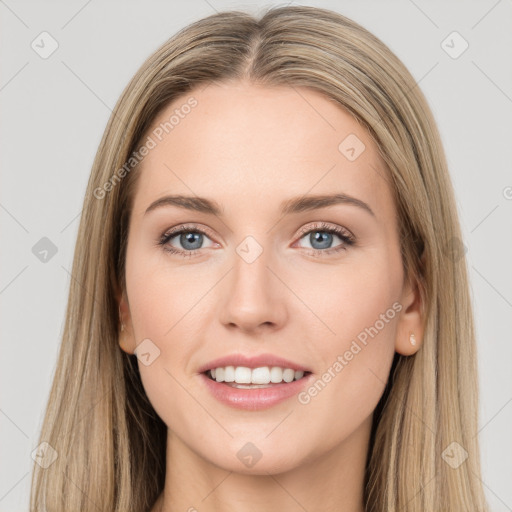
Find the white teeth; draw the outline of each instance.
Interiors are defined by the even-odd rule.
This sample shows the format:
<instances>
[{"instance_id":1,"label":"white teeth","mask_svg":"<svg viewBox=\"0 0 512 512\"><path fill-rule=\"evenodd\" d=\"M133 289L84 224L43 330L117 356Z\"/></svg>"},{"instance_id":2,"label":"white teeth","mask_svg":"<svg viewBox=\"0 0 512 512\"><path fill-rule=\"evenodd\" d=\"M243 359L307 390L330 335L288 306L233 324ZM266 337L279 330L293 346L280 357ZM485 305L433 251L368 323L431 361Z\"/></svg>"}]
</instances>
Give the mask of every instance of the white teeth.
<instances>
[{"instance_id":1,"label":"white teeth","mask_svg":"<svg viewBox=\"0 0 512 512\"><path fill-rule=\"evenodd\" d=\"M228 366L226 367L225 368L224 377L224 381L227 382L234 382L235 380L235 368L232 366Z\"/></svg>"},{"instance_id":2,"label":"white teeth","mask_svg":"<svg viewBox=\"0 0 512 512\"><path fill-rule=\"evenodd\" d=\"M233 380L237 383L244 384L250 384L251 382L251 375L252 373L250 368L244 367L236 367L235 370L235 380Z\"/></svg>"},{"instance_id":3,"label":"white teeth","mask_svg":"<svg viewBox=\"0 0 512 512\"><path fill-rule=\"evenodd\" d=\"M225 372L224 368L220 367L218 369L217 367L215 374L215 378L217 382L223 382L224 380L224 372Z\"/></svg>"},{"instance_id":4,"label":"white teeth","mask_svg":"<svg viewBox=\"0 0 512 512\"><path fill-rule=\"evenodd\" d=\"M293 381L294 377L294 370L292 369L285 369L283 372L283 379L285 382L289 382Z\"/></svg>"},{"instance_id":5,"label":"white teeth","mask_svg":"<svg viewBox=\"0 0 512 512\"><path fill-rule=\"evenodd\" d=\"M279 367L272 367L270 371L270 378L272 383L280 383L283 379L283 370Z\"/></svg>"},{"instance_id":6,"label":"white teeth","mask_svg":"<svg viewBox=\"0 0 512 512\"><path fill-rule=\"evenodd\" d=\"M268 367L263 367L259 368L256 368L252 370L252 374L251 381L252 384L269 384L270 382L270 372Z\"/></svg>"},{"instance_id":7,"label":"white teeth","mask_svg":"<svg viewBox=\"0 0 512 512\"><path fill-rule=\"evenodd\" d=\"M218 367L209 371L212 378L218 382L224 382L242 384L265 385L265 384L286 382L287 383L301 379L304 375L304 371L289 369L291 368L271 367L266 366L252 369L247 367L241 367L228 366L226 367Z\"/></svg>"}]
</instances>

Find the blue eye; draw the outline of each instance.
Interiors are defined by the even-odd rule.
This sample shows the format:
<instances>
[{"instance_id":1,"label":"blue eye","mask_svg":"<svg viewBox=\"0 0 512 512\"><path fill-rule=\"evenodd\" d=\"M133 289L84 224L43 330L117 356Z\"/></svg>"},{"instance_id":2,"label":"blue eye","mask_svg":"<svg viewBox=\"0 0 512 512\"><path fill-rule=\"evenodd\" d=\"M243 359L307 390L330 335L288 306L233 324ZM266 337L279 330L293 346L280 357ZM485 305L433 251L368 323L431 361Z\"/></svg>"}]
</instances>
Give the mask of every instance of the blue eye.
<instances>
[{"instance_id":1,"label":"blue eye","mask_svg":"<svg viewBox=\"0 0 512 512\"><path fill-rule=\"evenodd\" d=\"M204 235L198 232L183 232L173 237L174 238L179 237L179 241L182 246L183 247L188 250L194 250L199 249L202 244L203 239Z\"/></svg>"},{"instance_id":2,"label":"blue eye","mask_svg":"<svg viewBox=\"0 0 512 512\"><path fill-rule=\"evenodd\" d=\"M307 237L310 247L304 247L315 256L323 256L345 250L350 246L354 245L355 239L348 230L337 226L333 226L325 223L320 223L307 229L303 229L299 235L299 240ZM210 239L205 231L194 225L182 226L172 231L164 233L157 242L166 252L184 257L191 257L197 254L199 250L203 248L204 241ZM335 247L331 247L334 237L338 237L342 243ZM183 249L175 248L171 243L176 238ZM210 248L215 244L211 243Z\"/></svg>"},{"instance_id":3,"label":"blue eye","mask_svg":"<svg viewBox=\"0 0 512 512\"><path fill-rule=\"evenodd\" d=\"M182 225L182 227L169 233L163 234L158 243L166 251L173 254L178 254L187 257L194 255L201 247L205 238L207 238L206 233L200 229L193 226L187 227ZM177 249L168 244L174 239L178 239L178 241L184 249Z\"/></svg>"},{"instance_id":4,"label":"blue eye","mask_svg":"<svg viewBox=\"0 0 512 512\"><path fill-rule=\"evenodd\" d=\"M346 250L348 246L354 245L355 241L354 237L346 230L337 226L330 226L329 224L321 223L312 229L311 228L302 231L300 239L306 238L310 245L311 251L315 255L322 256L344 250ZM331 247L334 237L338 237L342 242L341 244L335 247Z\"/></svg>"}]
</instances>

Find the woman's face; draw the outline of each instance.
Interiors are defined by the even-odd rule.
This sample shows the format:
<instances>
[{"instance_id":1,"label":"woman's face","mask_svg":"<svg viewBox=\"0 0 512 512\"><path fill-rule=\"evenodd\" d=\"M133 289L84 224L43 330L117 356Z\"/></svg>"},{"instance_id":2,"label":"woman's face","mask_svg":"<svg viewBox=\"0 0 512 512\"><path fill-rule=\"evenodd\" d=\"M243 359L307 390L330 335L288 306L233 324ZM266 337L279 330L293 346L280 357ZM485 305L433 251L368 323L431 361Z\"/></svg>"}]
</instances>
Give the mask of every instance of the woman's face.
<instances>
[{"instance_id":1,"label":"woman's face","mask_svg":"<svg viewBox=\"0 0 512 512\"><path fill-rule=\"evenodd\" d=\"M131 354L136 346L140 373L148 398L176 441L210 463L230 471L260 474L290 470L349 445L348 439L368 439L373 412L385 388L395 350L407 356L418 349L408 344L411 331L421 338L417 291L404 283L396 213L384 164L367 132L343 108L319 93L306 88L264 87L235 82L204 86L178 99L162 111L142 141L148 149L142 163L130 221L126 261L127 296L120 301L127 333L120 346ZM214 382L203 370L234 366L217 372L216 379L223 373L230 380L263 382L263 388L239 389L232 383ZM269 376L276 380L300 377L300 369L310 372L295 382L268 383ZM240 355L258 360L214 361Z\"/></svg>"}]
</instances>

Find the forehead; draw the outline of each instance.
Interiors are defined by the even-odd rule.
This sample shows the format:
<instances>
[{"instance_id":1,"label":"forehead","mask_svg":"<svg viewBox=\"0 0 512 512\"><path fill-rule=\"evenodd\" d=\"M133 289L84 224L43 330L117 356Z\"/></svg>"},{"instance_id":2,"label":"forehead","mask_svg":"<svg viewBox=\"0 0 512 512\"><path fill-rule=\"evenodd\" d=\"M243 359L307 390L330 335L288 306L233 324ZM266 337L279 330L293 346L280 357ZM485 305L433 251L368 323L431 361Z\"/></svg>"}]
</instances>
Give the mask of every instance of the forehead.
<instances>
[{"instance_id":1,"label":"forehead","mask_svg":"<svg viewBox=\"0 0 512 512\"><path fill-rule=\"evenodd\" d=\"M185 194L213 198L225 207L227 214L231 204L248 211L274 204L277 208L285 198L308 194L346 193L371 204L384 215L393 215L393 208L386 170L377 148L365 128L347 111L337 103L319 92L305 87L265 87L236 82L203 86L175 100L159 113L143 139L143 143L151 137L153 147L142 160L134 204L134 213L141 216L152 201L169 194Z\"/></svg>"}]
</instances>

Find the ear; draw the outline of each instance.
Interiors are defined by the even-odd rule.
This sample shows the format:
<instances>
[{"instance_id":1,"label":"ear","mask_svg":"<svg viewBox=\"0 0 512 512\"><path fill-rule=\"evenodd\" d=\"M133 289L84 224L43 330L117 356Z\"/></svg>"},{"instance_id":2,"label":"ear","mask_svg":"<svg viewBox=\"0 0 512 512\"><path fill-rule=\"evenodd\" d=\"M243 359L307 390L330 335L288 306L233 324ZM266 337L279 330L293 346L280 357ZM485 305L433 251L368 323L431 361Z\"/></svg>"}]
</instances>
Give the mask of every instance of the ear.
<instances>
[{"instance_id":1,"label":"ear","mask_svg":"<svg viewBox=\"0 0 512 512\"><path fill-rule=\"evenodd\" d=\"M128 301L124 291L120 294L118 294L119 314L120 315L119 322L119 345L122 350L129 354L134 354L136 346L131 317Z\"/></svg>"},{"instance_id":2,"label":"ear","mask_svg":"<svg viewBox=\"0 0 512 512\"><path fill-rule=\"evenodd\" d=\"M402 306L397 329L397 336L395 342L395 350L400 354L407 356L415 354L421 346L423 340L425 320L423 314L423 310L419 288L419 285L416 278L411 278L404 287L400 302ZM414 346L409 339L413 333L416 342Z\"/></svg>"}]
</instances>

